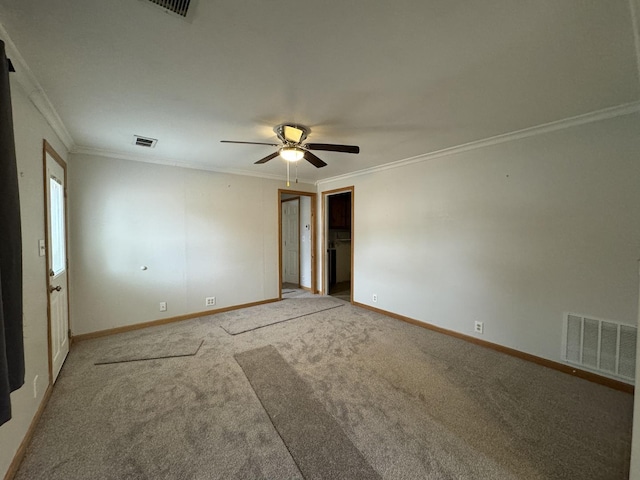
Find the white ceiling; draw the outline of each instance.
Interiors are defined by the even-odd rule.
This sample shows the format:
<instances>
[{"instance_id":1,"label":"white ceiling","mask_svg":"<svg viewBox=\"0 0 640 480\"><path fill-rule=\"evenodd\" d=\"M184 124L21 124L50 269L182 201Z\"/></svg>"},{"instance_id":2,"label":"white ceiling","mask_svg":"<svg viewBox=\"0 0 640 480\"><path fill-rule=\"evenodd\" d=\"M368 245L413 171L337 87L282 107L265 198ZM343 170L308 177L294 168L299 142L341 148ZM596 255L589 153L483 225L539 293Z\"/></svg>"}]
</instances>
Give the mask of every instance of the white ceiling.
<instances>
[{"instance_id":1,"label":"white ceiling","mask_svg":"<svg viewBox=\"0 0 640 480\"><path fill-rule=\"evenodd\" d=\"M142 0L0 0L0 20L68 129L78 150L99 150L166 163L175 162L201 168L283 175L286 168L279 158L261 166L252 163L274 151L272 147L221 144L219 140L275 141L273 126L287 120L311 126L310 142L360 144L361 155L317 152L330 165L319 170L304 161L299 168L300 177L311 182L610 107L640 100L640 92L629 0L543 0L529 1L397 0L393 1L351 0L298 1L284 0L198 0L191 23L166 13ZM155 149L147 150L132 145L133 134L160 139Z\"/></svg>"}]
</instances>

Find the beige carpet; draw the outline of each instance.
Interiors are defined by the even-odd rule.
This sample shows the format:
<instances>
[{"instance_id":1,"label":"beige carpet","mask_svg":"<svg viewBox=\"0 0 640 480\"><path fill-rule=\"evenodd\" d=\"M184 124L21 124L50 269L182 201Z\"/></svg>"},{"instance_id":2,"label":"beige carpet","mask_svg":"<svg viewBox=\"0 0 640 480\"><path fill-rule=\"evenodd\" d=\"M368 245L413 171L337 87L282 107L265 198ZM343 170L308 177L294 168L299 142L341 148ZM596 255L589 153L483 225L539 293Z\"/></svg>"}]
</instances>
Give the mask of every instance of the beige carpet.
<instances>
[{"instance_id":1,"label":"beige carpet","mask_svg":"<svg viewBox=\"0 0 640 480\"><path fill-rule=\"evenodd\" d=\"M271 344L309 389L310 394L333 419L370 466L384 479L528 480L532 479L627 480L629 466L633 396L582 380L487 349L346 304L344 306L233 336L221 330L219 315L74 344L18 474L17 480L152 479L303 479L303 475L233 355ZM94 366L94 362L116 347L136 349L138 345L180 336L205 339L196 356Z\"/></svg>"},{"instance_id":2,"label":"beige carpet","mask_svg":"<svg viewBox=\"0 0 640 480\"><path fill-rule=\"evenodd\" d=\"M316 296L309 291L299 287L289 284L283 284L282 289L282 299L289 298L297 298L304 297L307 298Z\"/></svg>"},{"instance_id":3,"label":"beige carpet","mask_svg":"<svg viewBox=\"0 0 640 480\"><path fill-rule=\"evenodd\" d=\"M243 370L252 387L299 469L306 480L348 479L353 480L379 480L379 476L320 402L314 397L313 392L284 359L273 346L269 345L237 354L235 358Z\"/></svg>"},{"instance_id":4,"label":"beige carpet","mask_svg":"<svg viewBox=\"0 0 640 480\"><path fill-rule=\"evenodd\" d=\"M344 306L344 302L329 297L315 296L308 298L291 298L276 302L223 313L216 315L216 319L224 330L231 335L236 335L279 323L300 318L338 307Z\"/></svg>"},{"instance_id":5,"label":"beige carpet","mask_svg":"<svg viewBox=\"0 0 640 480\"><path fill-rule=\"evenodd\" d=\"M129 345L116 345L97 360L95 361L94 365L103 365L107 364L168 358L173 358L187 356L192 356L196 354L204 341L199 338L195 338L180 336L176 338L164 338L156 340L150 338L137 344L133 350Z\"/></svg>"}]
</instances>

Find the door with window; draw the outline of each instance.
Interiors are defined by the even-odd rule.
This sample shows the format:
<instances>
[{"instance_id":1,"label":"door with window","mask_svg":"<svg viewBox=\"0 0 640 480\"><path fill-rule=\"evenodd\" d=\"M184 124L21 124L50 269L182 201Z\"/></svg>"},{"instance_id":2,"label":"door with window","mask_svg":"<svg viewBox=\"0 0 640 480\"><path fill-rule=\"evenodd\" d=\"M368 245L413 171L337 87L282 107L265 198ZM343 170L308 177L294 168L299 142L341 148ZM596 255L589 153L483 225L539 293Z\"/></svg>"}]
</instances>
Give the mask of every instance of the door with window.
<instances>
[{"instance_id":1,"label":"door with window","mask_svg":"<svg viewBox=\"0 0 640 480\"><path fill-rule=\"evenodd\" d=\"M49 144L45 142L45 167L46 227L47 232L46 245L48 292L49 341L50 373L52 384L56 380L69 351L68 278L68 272L66 232L66 164L56 153Z\"/></svg>"}]
</instances>

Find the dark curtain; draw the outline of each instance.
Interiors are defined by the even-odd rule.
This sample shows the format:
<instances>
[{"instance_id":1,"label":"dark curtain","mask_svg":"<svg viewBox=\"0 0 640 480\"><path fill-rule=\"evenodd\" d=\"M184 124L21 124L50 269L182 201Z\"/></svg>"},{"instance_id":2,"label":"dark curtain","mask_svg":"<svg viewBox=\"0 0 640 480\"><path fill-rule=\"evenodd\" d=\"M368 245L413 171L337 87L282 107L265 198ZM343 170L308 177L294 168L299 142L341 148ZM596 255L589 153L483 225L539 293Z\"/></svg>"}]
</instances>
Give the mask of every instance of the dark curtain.
<instances>
[{"instance_id":1,"label":"dark curtain","mask_svg":"<svg viewBox=\"0 0 640 480\"><path fill-rule=\"evenodd\" d=\"M4 42L0 41L0 426L11 418L10 392L19 389L24 383L24 366L22 292L22 249L19 196L9 79L9 65L6 57Z\"/></svg>"}]
</instances>

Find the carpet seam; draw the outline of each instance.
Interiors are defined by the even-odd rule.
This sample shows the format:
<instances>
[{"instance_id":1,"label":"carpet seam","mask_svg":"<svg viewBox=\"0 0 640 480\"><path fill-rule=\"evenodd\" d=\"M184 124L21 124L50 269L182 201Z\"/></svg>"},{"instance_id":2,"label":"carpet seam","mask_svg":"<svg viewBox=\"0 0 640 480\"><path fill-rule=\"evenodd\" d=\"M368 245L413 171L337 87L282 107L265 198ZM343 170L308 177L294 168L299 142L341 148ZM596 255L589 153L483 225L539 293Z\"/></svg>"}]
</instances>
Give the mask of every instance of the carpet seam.
<instances>
[{"instance_id":1,"label":"carpet seam","mask_svg":"<svg viewBox=\"0 0 640 480\"><path fill-rule=\"evenodd\" d=\"M326 311L345 306L343 305L336 305L328 308L309 313L293 317L266 325L259 326L251 329L235 333L232 333L226 330L224 326L220 325L220 327L229 335L233 336L254 331L263 328L293 320L312 315Z\"/></svg>"},{"instance_id":2,"label":"carpet seam","mask_svg":"<svg viewBox=\"0 0 640 480\"><path fill-rule=\"evenodd\" d=\"M162 359L173 358L180 358L194 356L198 353L200 349L204 342L204 339L203 339L194 353L163 356L144 358L113 361L95 362L93 366L102 365L109 365L121 363L128 363L142 361L158 360Z\"/></svg>"}]
</instances>

